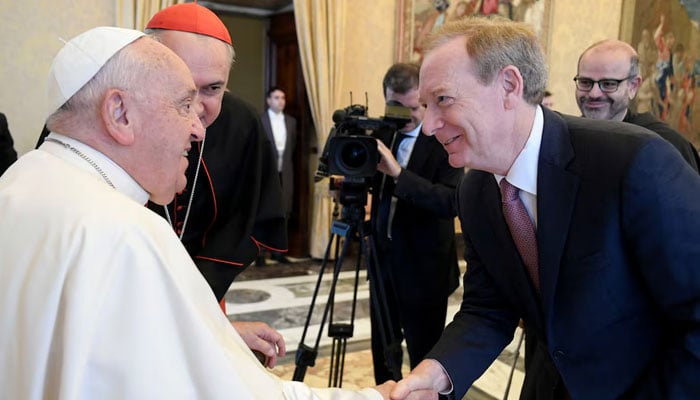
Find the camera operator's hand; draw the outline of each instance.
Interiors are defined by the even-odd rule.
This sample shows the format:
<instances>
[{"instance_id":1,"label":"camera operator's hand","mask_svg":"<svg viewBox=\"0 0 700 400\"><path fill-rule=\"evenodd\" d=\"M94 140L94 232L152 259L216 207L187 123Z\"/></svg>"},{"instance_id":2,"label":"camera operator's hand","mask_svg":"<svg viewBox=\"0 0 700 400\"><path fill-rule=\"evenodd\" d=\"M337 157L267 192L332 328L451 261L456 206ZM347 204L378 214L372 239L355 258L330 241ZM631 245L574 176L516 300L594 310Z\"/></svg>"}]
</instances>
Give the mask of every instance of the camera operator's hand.
<instances>
[{"instance_id":1,"label":"camera operator's hand","mask_svg":"<svg viewBox=\"0 0 700 400\"><path fill-rule=\"evenodd\" d=\"M382 141L377 139L378 147L378 151L381 157L378 165L377 166L377 170L395 179L397 178L401 172L401 167L389 148L385 146L385 145Z\"/></svg>"}]
</instances>

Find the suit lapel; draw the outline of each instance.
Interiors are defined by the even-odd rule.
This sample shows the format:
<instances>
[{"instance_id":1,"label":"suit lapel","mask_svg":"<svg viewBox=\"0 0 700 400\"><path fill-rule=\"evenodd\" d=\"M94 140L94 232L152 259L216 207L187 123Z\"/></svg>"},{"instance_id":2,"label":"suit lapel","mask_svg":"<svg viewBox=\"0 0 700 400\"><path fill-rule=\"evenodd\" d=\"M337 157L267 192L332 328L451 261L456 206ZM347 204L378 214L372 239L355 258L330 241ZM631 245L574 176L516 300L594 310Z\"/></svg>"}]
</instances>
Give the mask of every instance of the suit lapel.
<instances>
[{"instance_id":1,"label":"suit lapel","mask_svg":"<svg viewBox=\"0 0 700 400\"><path fill-rule=\"evenodd\" d=\"M546 315L551 315L552 307L562 256L568 235L573 210L579 185L579 178L567 168L574 157L574 152L568 127L562 118L552 112L544 109L544 127L538 167L538 192L537 196L538 222L537 234L540 268L540 278L543 307Z\"/></svg>"},{"instance_id":2,"label":"suit lapel","mask_svg":"<svg viewBox=\"0 0 700 400\"><path fill-rule=\"evenodd\" d=\"M429 137L421 133L419 133L416 139L416 142L410 156L409 161L407 164L406 169L413 171L419 171L424 170L423 166L426 162L430 154L430 140L437 140L433 137Z\"/></svg>"},{"instance_id":3,"label":"suit lapel","mask_svg":"<svg viewBox=\"0 0 700 400\"><path fill-rule=\"evenodd\" d=\"M279 157L275 140L271 125L271 121L267 109L262 116L262 122L264 127L264 131L265 131L271 144L271 147L274 155L274 159L277 160Z\"/></svg>"},{"instance_id":4,"label":"suit lapel","mask_svg":"<svg viewBox=\"0 0 700 400\"><path fill-rule=\"evenodd\" d=\"M295 137L294 135L295 131L295 127L292 120L289 116L285 114L284 116L286 129L286 134L285 154L291 155L292 152L288 150L293 148L295 144Z\"/></svg>"}]
</instances>

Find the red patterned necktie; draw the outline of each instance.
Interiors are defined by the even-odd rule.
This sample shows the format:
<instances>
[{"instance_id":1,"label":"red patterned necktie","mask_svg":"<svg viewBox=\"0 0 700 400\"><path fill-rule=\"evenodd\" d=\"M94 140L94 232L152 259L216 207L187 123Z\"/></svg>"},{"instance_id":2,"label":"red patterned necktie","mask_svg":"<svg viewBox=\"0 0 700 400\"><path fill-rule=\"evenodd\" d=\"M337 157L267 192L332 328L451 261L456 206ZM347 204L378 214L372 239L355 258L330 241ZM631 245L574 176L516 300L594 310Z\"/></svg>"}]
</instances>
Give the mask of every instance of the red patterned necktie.
<instances>
[{"instance_id":1,"label":"red patterned necktie","mask_svg":"<svg viewBox=\"0 0 700 400\"><path fill-rule=\"evenodd\" d=\"M538 269L539 265L537 244L535 230L525 207L518 195L520 189L507 182L505 178L501 180L500 185L502 200L503 213L508 226L517 249L526 267L535 288L538 293L540 292L539 272Z\"/></svg>"}]
</instances>

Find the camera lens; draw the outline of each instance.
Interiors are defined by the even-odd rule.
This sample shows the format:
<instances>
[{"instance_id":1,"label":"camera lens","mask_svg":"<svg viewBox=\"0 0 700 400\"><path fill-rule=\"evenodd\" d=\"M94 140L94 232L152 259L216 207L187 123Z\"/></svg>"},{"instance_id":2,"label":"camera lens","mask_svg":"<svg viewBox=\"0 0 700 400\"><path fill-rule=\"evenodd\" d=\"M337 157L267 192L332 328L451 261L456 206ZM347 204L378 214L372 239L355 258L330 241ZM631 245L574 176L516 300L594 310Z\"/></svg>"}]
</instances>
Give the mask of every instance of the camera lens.
<instances>
[{"instance_id":1,"label":"camera lens","mask_svg":"<svg viewBox=\"0 0 700 400\"><path fill-rule=\"evenodd\" d=\"M328 153L329 173L332 175L342 175L346 177L371 177L376 173L376 169L379 158L376 139L369 136L345 136L332 138L328 147Z\"/></svg>"},{"instance_id":2,"label":"camera lens","mask_svg":"<svg viewBox=\"0 0 700 400\"><path fill-rule=\"evenodd\" d=\"M345 144L341 151L341 160L343 165L350 169L355 169L360 168L366 164L368 160L368 150L363 142L357 141L353 141Z\"/></svg>"}]
</instances>

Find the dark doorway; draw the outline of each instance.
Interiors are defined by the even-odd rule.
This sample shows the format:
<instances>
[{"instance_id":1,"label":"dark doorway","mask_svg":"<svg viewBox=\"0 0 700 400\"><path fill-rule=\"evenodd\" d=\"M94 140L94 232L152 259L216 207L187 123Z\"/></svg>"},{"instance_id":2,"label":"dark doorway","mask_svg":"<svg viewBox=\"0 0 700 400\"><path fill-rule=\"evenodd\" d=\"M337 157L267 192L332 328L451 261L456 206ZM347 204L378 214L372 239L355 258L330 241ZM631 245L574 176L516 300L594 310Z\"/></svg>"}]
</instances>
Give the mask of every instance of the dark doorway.
<instances>
[{"instance_id":1,"label":"dark doorway","mask_svg":"<svg viewBox=\"0 0 700 400\"><path fill-rule=\"evenodd\" d=\"M301 64L301 60L293 12L272 15L269 19L269 23L267 31L267 52L266 75L265 79L266 89L274 85L283 88L286 93L286 105L285 112L297 119L298 134L294 157L294 193L293 208L289 223L289 255L293 257L307 257L309 253L309 236L311 221L312 188L310 181L312 172L309 167L311 158L317 156L317 141L304 81Z\"/></svg>"}]
</instances>

